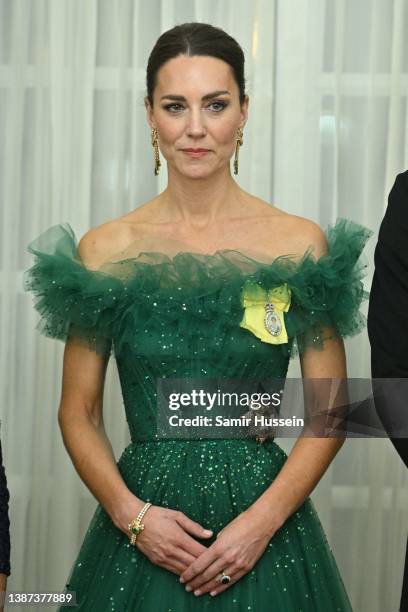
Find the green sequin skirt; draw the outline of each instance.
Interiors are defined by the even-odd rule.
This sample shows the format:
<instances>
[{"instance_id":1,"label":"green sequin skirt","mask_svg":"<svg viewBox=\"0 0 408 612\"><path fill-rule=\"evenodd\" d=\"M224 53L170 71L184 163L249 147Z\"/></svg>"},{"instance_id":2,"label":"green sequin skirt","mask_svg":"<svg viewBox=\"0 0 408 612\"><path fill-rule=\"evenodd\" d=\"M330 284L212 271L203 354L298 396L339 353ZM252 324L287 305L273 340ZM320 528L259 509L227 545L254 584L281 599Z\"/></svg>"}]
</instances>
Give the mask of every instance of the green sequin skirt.
<instances>
[{"instance_id":1,"label":"green sequin skirt","mask_svg":"<svg viewBox=\"0 0 408 612\"><path fill-rule=\"evenodd\" d=\"M312 502L309 497L275 534L251 571L225 591L213 597L208 594L199 596L186 592L177 575L154 564L136 547L130 545L128 537L114 525L104 509L98 504L65 588L76 592L77 608L62 606L59 611L76 609L88 612L128 611L139 612L199 612L206 610L229 612L348 612L352 609L333 555ZM254 502L276 477L287 458L286 454L272 439L260 444L253 440L173 440L132 443L125 449L118 462L118 468L129 489L144 501L184 512L189 517L215 533L211 538L200 541L208 546L216 539L216 533Z\"/></svg>"}]
</instances>

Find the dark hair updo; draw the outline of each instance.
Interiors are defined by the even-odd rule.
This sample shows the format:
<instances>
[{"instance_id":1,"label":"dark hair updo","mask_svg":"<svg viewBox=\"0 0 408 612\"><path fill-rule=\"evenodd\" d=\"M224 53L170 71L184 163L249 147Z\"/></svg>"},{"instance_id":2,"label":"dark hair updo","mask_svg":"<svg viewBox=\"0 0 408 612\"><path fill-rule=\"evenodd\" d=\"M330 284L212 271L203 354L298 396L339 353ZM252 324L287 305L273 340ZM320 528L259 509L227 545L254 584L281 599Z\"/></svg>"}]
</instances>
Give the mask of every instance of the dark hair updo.
<instances>
[{"instance_id":1,"label":"dark hair updo","mask_svg":"<svg viewBox=\"0 0 408 612\"><path fill-rule=\"evenodd\" d=\"M245 95L245 82L244 69L245 57L242 49L235 39L220 28L205 23L194 22L177 25L159 36L149 56L146 73L147 97L152 108L153 106L153 94L156 84L157 74L162 65L181 54L192 56L211 56L223 60L231 67L234 78L238 86L240 103L244 103Z\"/></svg>"}]
</instances>

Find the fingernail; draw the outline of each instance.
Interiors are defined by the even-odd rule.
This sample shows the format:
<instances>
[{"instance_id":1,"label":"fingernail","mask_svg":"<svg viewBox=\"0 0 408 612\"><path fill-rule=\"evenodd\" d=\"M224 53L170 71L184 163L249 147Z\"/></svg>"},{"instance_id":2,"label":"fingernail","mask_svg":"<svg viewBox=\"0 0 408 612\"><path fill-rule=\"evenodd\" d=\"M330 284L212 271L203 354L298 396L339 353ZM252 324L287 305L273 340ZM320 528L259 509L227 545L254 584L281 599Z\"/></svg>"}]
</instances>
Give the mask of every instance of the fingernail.
<instances>
[{"instance_id":1,"label":"fingernail","mask_svg":"<svg viewBox=\"0 0 408 612\"><path fill-rule=\"evenodd\" d=\"M211 535L213 533L212 530L205 529L204 532L206 535Z\"/></svg>"},{"instance_id":2,"label":"fingernail","mask_svg":"<svg viewBox=\"0 0 408 612\"><path fill-rule=\"evenodd\" d=\"M201 591L200 590L196 590L195 592L194 590L194 595L198 596L201 595Z\"/></svg>"},{"instance_id":3,"label":"fingernail","mask_svg":"<svg viewBox=\"0 0 408 612\"><path fill-rule=\"evenodd\" d=\"M185 589L188 593L189 592L193 589L188 585L185 587Z\"/></svg>"},{"instance_id":4,"label":"fingernail","mask_svg":"<svg viewBox=\"0 0 408 612\"><path fill-rule=\"evenodd\" d=\"M211 597L212 596L214 596L218 593L215 591L214 591L210 592Z\"/></svg>"},{"instance_id":5,"label":"fingernail","mask_svg":"<svg viewBox=\"0 0 408 612\"><path fill-rule=\"evenodd\" d=\"M179 579L180 583L184 583L185 581L181 576Z\"/></svg>"}]
</instances>

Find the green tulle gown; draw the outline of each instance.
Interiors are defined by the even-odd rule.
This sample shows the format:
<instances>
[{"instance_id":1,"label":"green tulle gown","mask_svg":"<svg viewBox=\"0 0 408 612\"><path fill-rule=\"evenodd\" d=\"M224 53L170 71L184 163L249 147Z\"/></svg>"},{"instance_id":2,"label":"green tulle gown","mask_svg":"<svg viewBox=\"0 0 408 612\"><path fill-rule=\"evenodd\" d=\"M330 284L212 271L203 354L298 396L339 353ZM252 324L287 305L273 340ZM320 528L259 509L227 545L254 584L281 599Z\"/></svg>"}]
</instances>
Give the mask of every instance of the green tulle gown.
<instances>
[{"instance_id":1,"label":"green tulle gown","mask_svg":"<svg viewBox=\"0 0 408 612\"><path fill-rule=\"evenodd\" d=\"M68 223L53 225L27 246L35 263L24 273L24 289L33 292L36 310L42 315L37 328L44 335L64 341L73 334L99 354L108 351L116 361L131 440L116 463L128 488L144 501L181 511L215 533L212 539L201 541L209 546L218 531L253 503L274 480L288 457L271 438L260 444L254 438L228 439L159 439L156 429L156 384L158 378L213 377L265 379L286 377L290 358L312 345L319 351L323 343L322 328L330 324L340 337L357 334L365 326L365 318L358 308L367 295L363 288L364 264L358 259L372 231L347 219L339 219L326 230L328 253L316 260L310 248L300 260L284 255L266 265L237 250L227 249L208 255L182 251L171 257L155 250L103 264L96 272L85 267L77 253L77 240ZM348 612L352 609L332 553L313 505L309 497L274 536L252 570L223 593L215 596L188 594L176 575L150 562L114 524L102 507L98 505L65 587L76 592L78 609L88 612L198 612L206 610L229 612ZM268 290L286 283L291 292L291 304L284 317L288 340L279 344L267 343L240 325L243 315L242 286L247 279Z\"/></svg>"}]
</instances>

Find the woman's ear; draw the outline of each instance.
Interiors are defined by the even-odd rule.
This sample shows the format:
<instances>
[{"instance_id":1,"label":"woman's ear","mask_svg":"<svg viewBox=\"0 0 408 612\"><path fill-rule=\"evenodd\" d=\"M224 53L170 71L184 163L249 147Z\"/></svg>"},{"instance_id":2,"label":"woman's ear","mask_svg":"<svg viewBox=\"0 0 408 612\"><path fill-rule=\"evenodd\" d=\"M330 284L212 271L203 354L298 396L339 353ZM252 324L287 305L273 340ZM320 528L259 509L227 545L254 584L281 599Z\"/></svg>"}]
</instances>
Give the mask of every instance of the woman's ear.
<instances>
[{"instance_id":1,"label":"woman's ear","mask_svg":"<svg viewBox=\"0 0 408 612\"><path fill-rule=\"evenodd\" d=\"M241 108L241 112L243 123L241 127L244 128L247 121L248 116L249 96L246 94L243 102Z\"/></svg>"},{"instance_id":2,"label":"woman's ear","mask_svg":"<svg viewBox=\"0 0 408 612\"><path fill-rule=\"evenodd\" d=\"M153 115L153 111L151 107L150 102L147 96L145 96L144 101L145 108L146 110L146 114L147 120L149 124L150 128L154 127L153 124L153 118L152 120Z\"/></svg>"}]
</instances>

